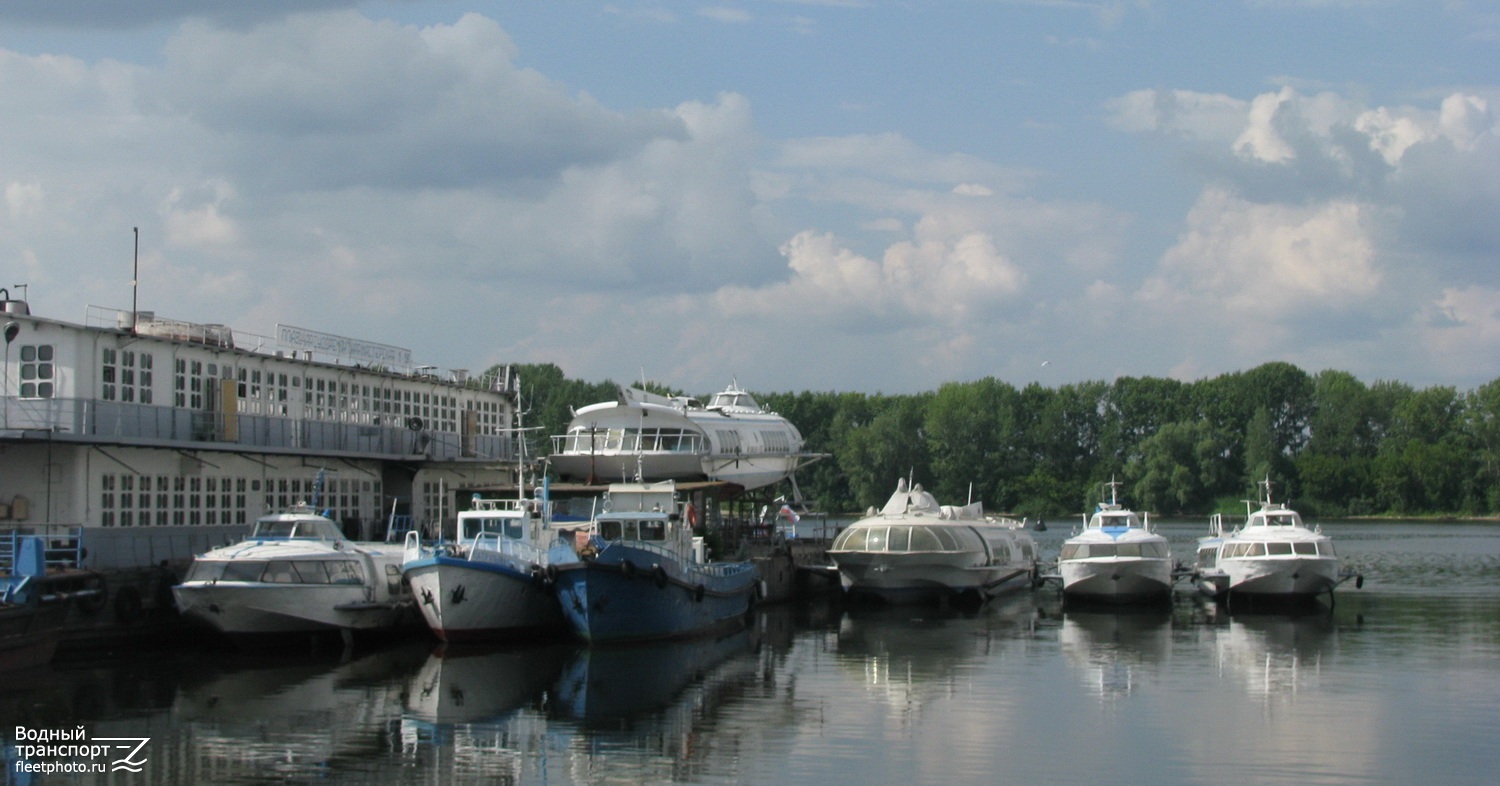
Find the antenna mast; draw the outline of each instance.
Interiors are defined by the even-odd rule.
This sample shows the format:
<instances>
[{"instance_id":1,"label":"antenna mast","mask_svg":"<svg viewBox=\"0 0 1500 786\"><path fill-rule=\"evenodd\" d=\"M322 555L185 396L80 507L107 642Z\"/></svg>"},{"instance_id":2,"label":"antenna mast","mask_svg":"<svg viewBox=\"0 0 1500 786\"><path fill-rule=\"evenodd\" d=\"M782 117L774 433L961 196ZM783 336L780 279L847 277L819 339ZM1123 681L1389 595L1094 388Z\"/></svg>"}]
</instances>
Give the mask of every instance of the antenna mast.
<instances>
[{"instance_id":1,"label":"antenna mast","mask_svg":"<svg viewBox=\"0 0 1500 786\"><path fill-rule=\"evenodd\" d=\"M137 335L138 313L138 269L139 247L139 227L133 227L134 242L132 290L131 335Z\"/></svg>"}]
</instances>

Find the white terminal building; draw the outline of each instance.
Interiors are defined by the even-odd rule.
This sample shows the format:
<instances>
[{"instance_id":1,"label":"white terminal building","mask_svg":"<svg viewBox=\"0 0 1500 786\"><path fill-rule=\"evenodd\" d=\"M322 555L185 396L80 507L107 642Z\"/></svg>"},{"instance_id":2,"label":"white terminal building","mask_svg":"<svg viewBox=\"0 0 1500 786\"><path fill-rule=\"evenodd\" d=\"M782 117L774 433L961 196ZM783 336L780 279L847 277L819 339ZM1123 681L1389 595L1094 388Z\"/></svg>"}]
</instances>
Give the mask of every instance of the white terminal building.
<instances>
[{"instance_id":1,"label":"white terminal building","mask_svg":"<svg viewBox=\"0 0 1500 786\"><path fill-rule=\"evenodd\" d=\"M257 517L306 501L325 511L354 540L376 540L412 525L434 534L472 489L513 485L519 458L514 419L516 380L510 372L472 381L465 372L413 367L409 350L281 325L275 338L247 335L221 325L166 320L151 313L89 307L83 325L33 315L27 303L0 289L0 320L5 341L0 423L0 542L9 532L45 533L76 549L78 567L102 571L171 566L180 571L195 554L241 537Z\"/></svg>"}]
</instances>

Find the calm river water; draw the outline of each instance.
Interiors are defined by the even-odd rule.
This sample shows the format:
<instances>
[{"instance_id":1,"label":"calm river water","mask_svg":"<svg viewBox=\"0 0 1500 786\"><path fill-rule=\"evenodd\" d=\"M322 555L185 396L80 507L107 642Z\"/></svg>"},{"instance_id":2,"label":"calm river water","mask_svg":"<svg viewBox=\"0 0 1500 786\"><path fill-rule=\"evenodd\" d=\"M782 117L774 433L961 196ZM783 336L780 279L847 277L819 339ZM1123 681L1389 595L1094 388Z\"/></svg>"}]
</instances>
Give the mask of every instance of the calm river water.
<instances>
[{"instance_id":1,"label":"calm river water","mask_svg":"<svg viewBox=\"0 0 1500 786\"><path fill-rule=\"evenodd\" d=\"M424 640L352 655L247 655L211 649L69 657L42 670L0 678L0 724L9 743L18 729L85 731L89 740L146 739L134 757L141 772L37 774L18 771L14 746L8 751L6 783L508 783L897 784L1068 783L1151 784L1283 783L1492 784L1500 770L1500 524L1339 523L1327 525L1345 563L1364 572L1364 588L1342 587L1332 608L1304 615L1232 614L1182 593L1170 609L1152 613L1064 612L1056 590L1020 591L973 613L925 608L845 608L824 602L765 608L742 636L665 646L590 650L564 645L440 651ZM1187 556L1203 524L1166 523L1176 554ZM1070 524L1056 522L1041 538L1044 555L1054 555Z\"/></svg>"}]
</instances>

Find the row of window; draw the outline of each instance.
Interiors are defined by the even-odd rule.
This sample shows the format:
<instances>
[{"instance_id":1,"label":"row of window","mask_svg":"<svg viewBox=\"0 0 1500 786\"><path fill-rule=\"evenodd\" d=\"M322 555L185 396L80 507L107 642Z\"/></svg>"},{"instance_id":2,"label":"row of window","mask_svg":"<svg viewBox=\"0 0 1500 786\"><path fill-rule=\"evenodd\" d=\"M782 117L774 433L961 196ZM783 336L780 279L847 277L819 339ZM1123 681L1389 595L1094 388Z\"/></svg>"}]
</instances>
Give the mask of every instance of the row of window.
<instances>
[{"instance_id":1,"label":"row of window","mask_svg":"<svg viewBox=\"0 0 1500 786\"><path fill-rule=\"evenodd\" d=\"M1169 557L1169 547L1167 543L1158 541L1118 543L1064 544L1058 559L1063 560L1114 557L1141 557L1165 559Z\"/></svg>"},{"instance_id":2,"label":"row of window","mask_svg":"<svg viewBox=\"0 0 1500 786\"><path fill-rule=\"evenodd\" d=\"M185 581L217 581L260 582L290 584L343 584L362 585L364 581L363 567L358 561L350 559L328 560L246 560L224 561L195 560Z\"/></svg>"},{"instance_id":3,"label":"row of window","mask_svg":"<svg viewBox=\"0 0 1500 786\"><path fill-rule=\"evenodd\" d=\"M1293 542L1245 542L1231 543L1223 546L1221 558L1273 556L1334 556L1332 541L1295 541Z\"/></svg>"},{"instance_id":4,"label":"row of window","mask_svg":"<svg viewBox=\"0 0 1500 786\"><path fill-rule=\"evenodd\" d=\"M703 437L698 432L680 428L617 428L602 430L576 426L565 438L561 446L561 452L581 454L596 452L668 452L699 453L703 451Z\"/></svg>"},{"instance_id":5,"label":"row of window","mask_svg":"<svg viewBox=\"0 0 1500 786\"><path fill-rule=\"evenodd\" d=\"M261 479L240 477L143 475L122 473L102 475L100 481L100 524L105 527L230 525L247 524L251 515L248 502L253 499L264 501L264 510L285 510L296 504L311 501L315 491L315 480L298 478ZM371 518L378 515L381 485L378 481L339 478L327 480L320 494L317 507L335 521L351 518Z\"/></svg>"},{"instance_id":6,"label":"row of window","mask_svg":"<svg viewBox=\"0 0 1500 786\"><path fill-rule=\"evenodd\" d=\"M968 542L962 534L947 527L899 526L887 527L860 527L846 529L833 544L833 550L914 552L929 551L958 551L975 549L978 544Z\"/></svg>"},{"instance_id":7,"label":"row of window","mask_svg":"<svg viewBox=\"0 0 1500 786\"><path fill-rule=\"evenodd\" d=\"M221 384L236 384L240 411L252 414L288 415L287 402L301 390L305 417L322 420L376 424L381 414L404 419L419 417L433 430L459 434L459 410L476 411L480 433L497 434L504 426L498 401L460 401L458 397L439 393L385 388L317 377L305 377L246 368L234 369L231 365L180 358L173 365L173 406L204 411L207 397L216 395ZM100 398L105 401L154 404L154 355L127 349L100 348ZM55 347L49 344L19 346L19 398L55 398Z\"/></svg>"}]
</instances>

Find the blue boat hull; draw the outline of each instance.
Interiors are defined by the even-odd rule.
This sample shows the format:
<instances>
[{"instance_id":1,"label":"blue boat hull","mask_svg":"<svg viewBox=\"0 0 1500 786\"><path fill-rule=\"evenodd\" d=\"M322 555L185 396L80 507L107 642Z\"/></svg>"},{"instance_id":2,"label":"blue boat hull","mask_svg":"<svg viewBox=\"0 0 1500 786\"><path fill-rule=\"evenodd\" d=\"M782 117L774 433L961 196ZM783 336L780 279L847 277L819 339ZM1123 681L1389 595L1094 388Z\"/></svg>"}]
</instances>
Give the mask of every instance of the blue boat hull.
<instances>
[{"instance_id":1,"label":"blue boat hull","mask_svg":"<svg viewBox=\"0 0 1500 786\"><path fill-rule=\"evenodd\" d=\"M760 581L752 563L704 567L678 563L660 554L622 544L611 544L593 560L557 566L556 591L563 613L579 637L591 643L654 640L693 636L742 627L757 595Z\"/></svg>"}]
</instances>

